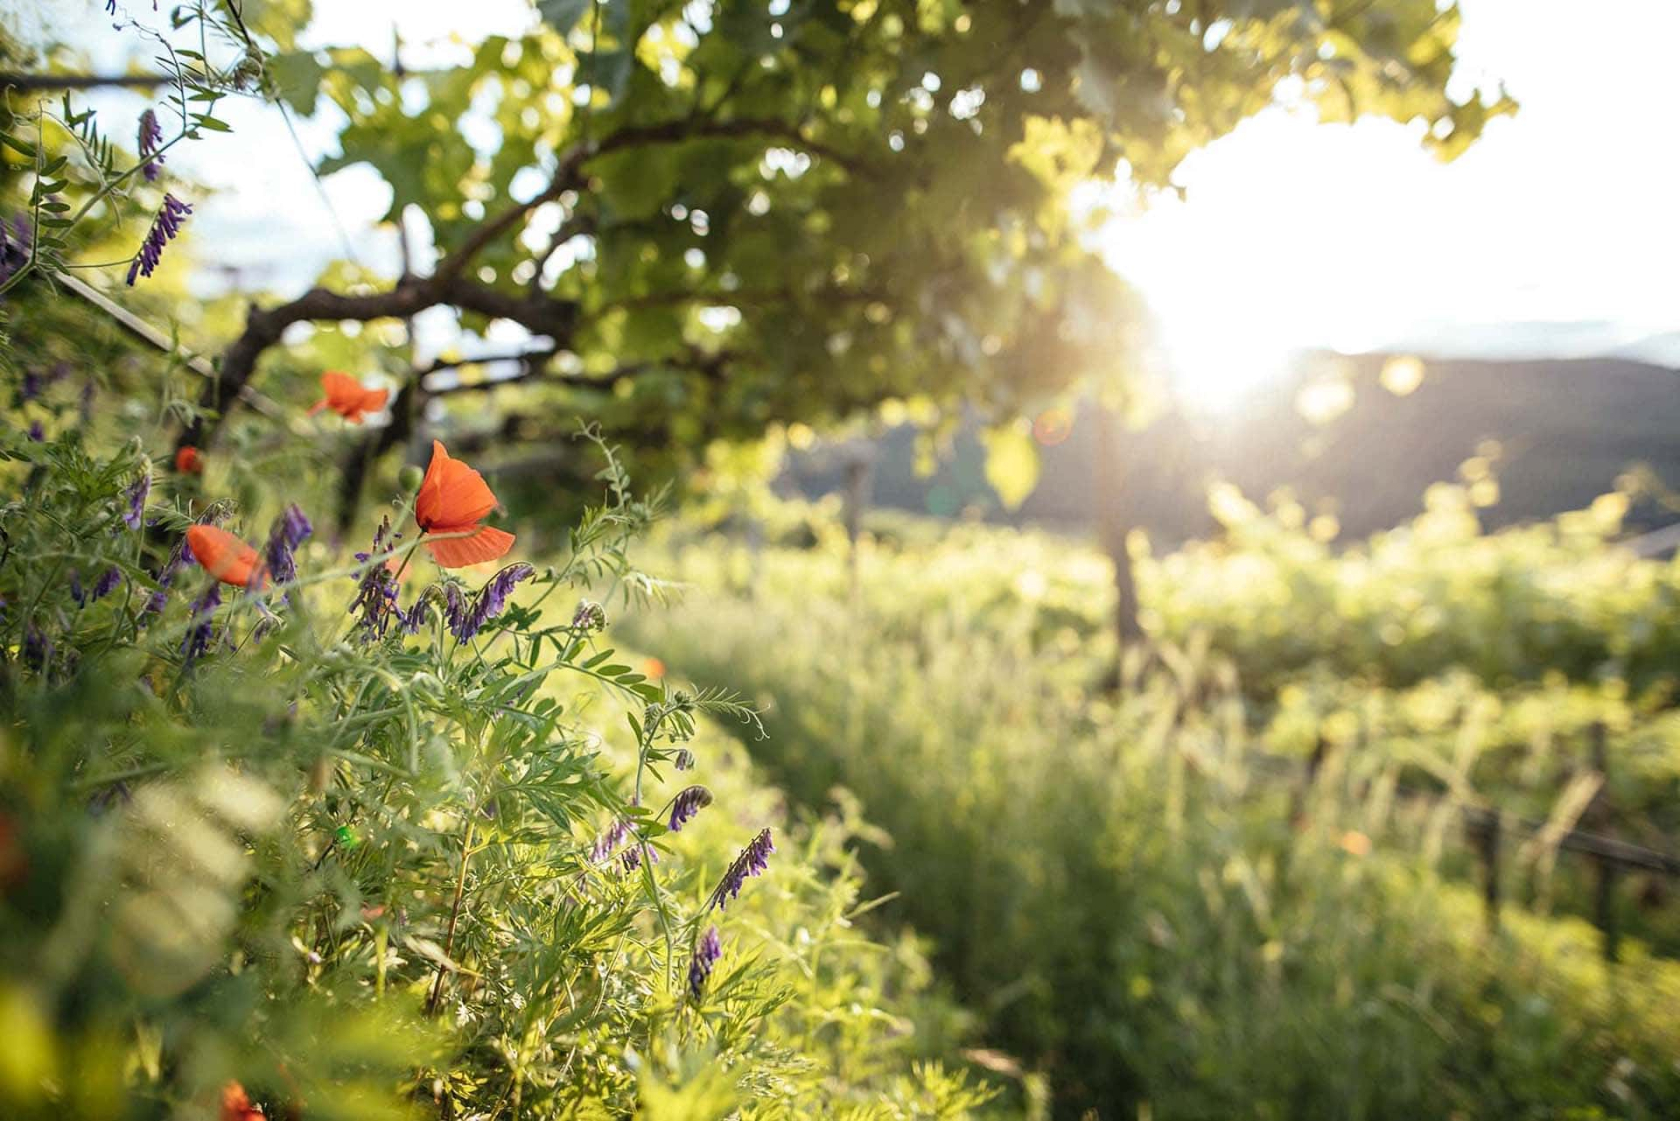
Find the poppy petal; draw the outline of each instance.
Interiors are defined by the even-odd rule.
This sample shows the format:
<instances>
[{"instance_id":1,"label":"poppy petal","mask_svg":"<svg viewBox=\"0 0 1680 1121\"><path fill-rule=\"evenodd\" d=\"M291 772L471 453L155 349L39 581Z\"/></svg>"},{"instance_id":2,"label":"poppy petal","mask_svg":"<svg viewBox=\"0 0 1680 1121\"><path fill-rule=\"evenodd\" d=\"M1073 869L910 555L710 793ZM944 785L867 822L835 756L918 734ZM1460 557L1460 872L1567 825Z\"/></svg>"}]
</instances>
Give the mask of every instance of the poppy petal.
<instances>
[{"instance_id":1,"label":"poppy petal","mask_svg":"<svg viewBox=\"0 0 1680 1121\"><path fill-rule=\"evenodd\" d=\"M476 529L470 536L458 537L425 538L424 544L441 567L452 568L487 562L504 556L515 542L515 535L494 527L465 525L448 529L438 529L438 533L460 533Z\"/></svg>"},{"instance_id":2,"label":"poppy petal","mask_svg":"<svg viewBox=\"0 0 1680 1121\"><path fill-rule=\"evenodd\" d=\"M443 532L443 526L469 527L487 515L498 504L495 496L478 472L461 461L450 458L440 442L434 441L433 458L416 498L415 514L417 523L425 530Z\"/></svg>"},{"instance_id":3,"label":"poppy petal","mask_svg":"<svg viewBox=\"0 0 1680 1121\"><path fill-rule=\"evenodd\" d=\"M436 494L439 481L446 464L453 462L441 442L433 439L433 453L416 496L416 517L424 529L426 522L426 516L422 511L430 512L436 503Z\"/></svg>"},{"instance_id":4,"label":"poppy petal","mask_svg":"<svg viewBox=\"0 0 1680 1121\"><path fill-rule=\"evenodd\" d=\"M360 405L362 411L371 413L380 411L385 407L389 398L389 389L380 389L364 390L363 396Z\"/></svg>"},{"instance_id":5,"label":"poppy petal","mask_svg":"<svg viewBox=\"0 0 1680 1121\"><path fill-rule=\"evenodd\" d=\"M259 560L256 550L233 534L214 526L193 524L186 532L187 543L196 560L211 575L222 582L242 587L250 585Z\"/></svg>"},{"instance_id":6,"label":"poppy petal","mask_svg":"<svg viewBox=\"0 0 1680 1121\"><path fill-rule=\"evenodd\" d=\"M341 372L328 370L321 375L320 382L327 398L335 407L342 402L359 396L363 388L357 380Z\"/></svg>"}]
</instances>

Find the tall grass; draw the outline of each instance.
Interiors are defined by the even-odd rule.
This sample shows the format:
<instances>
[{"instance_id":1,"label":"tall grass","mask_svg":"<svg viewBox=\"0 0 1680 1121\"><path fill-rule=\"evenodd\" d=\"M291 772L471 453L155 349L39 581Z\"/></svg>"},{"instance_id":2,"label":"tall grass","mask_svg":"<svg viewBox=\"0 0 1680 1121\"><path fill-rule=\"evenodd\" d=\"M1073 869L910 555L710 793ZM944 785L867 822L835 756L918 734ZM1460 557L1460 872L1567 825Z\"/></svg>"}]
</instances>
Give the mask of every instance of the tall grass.
<instances>
[{"instance_id":1,"label":"tall grass","mask_svg":"<svg viewBox=\"0 0 1680 1121\"><path fill-rule=\"evenodd\" d=\"M1584 923L1516 921L1487 938L1469 890L1442 880L1432 856L1451 840L1441 816L1420 816L1391 797L1396 768L1372 755L1335 769L1304 802L1264 782L1253 762L1245 698L1229 660L1190 653L1177 673L1133 673L1117 696L1091 690L1078 653L1044 641L1032 614L952 606L962 581L944 582L941 559L907 551L894 583L869 580L856 600L820 592L846 582L832 567L804 596L779 594L822 564L821 553L769 551L752 585L777 594L723 598L712 584L676 612L637 616L633 633L700 680L732 679L763 708L767 738L751 749L795 798L822 805L842 786L886 832L864 863L901 897L884 913L928 935L960 995L989 1021L993 1043L1050 1072L1064 1115L1094 1106L1105 1116L1410 1118L1424 1116L1672 1115L1680 1088L1680 970L1642 956L1606 975ZM708 546L678 567L705 580L725 569Z\"/></svg>"}]
</instances>

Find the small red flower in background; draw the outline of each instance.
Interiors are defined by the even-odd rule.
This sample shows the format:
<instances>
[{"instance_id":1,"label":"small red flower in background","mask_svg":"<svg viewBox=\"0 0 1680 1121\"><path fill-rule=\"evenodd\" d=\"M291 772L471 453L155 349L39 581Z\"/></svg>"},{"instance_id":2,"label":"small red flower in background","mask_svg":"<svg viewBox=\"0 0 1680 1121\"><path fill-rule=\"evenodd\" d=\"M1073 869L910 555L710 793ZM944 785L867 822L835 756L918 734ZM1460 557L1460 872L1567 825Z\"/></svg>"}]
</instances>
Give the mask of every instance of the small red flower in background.
<instances>
[{"instance_id":1,"label":"small red flower in background","mask_svg":"<svg viewBox=\"0 0 1680 1121\"><path fill-rule=\"evenodd\" d=\"M248 587L260 568L260 559L256 550L233 534L214 526L195 525L188 528L186 535L187 543L196 560L214 577L221 582L242 587Z\"/></svg>"},{"instance_id":2,"label":"small red flower in background","mask_svg":"<svg viewBox=\"0 0 1680 1121\"><path fill-rule=\"evenodd\" d=\"M20 884L26 878L29 864L28 855L23 845L15 819L9 815L0 814L0 887L10 888Z\"/></svg>"},{"instance_id":3,"label":"small red flower in background","mask_svg":"<svg viewBox=\"0 0 1680 1121\"><path fill-rule=\"evenodd\" d=\"M497 499L479 473L461 461L451 458L441 442L434 440L432 458L416 497L415 519L425 534L462 534L466 536L424 541L426 546L440 567L453 568L494 560L506 554L515 542L514 535L493 527L477 524L497 506Z\"/></svg>"},{"instance_id":4,"label":"small red flower in background","mask_svg":"<svg viewBox=\"0 0 1680 1121\"><path fill-rule=\"evenodd\" d=\"M390 392L385 389L369 389L350 376L337 371L326 371L321 376L321 383L325 397L310 408L309 415L314 415L329 407L350 423L360 423L366 413L377 412L385 407Z\"/></svg>"},{"instance_id":5,"label":"small red flower in background","mask_svg":"<svg viewBox=\"0 0 1680 1121\"><path fill-rule=\"evenodd\" d=\"M201 474L203 469L203 457L199 449L191 445L184 445L177 451L174 462L176 471L183 474Z\"/></svg>"},{"instance_id":6,"label":"small red flower in background","mask_svg":"<svg viewBox=\"0 0 1680 1121\"><path fill-rule=\"evenodd\" d=\"M266 1115L260 1107L252 1105L242 1085L237 1082L229 1082L223 1087L221 1097L220 1121L266 1121Z\"/></svg>"},{"instance_id":7,"label":"small red flower in background","mask_svg":"<svg viewBox=\"0 0 1680 1121\"><path fill-rule=\"evenodd\" d=\"M655 680L659 680L664 677L667 671L665 663L657 657L648 657L643 661L641 669L645 677Z\"/></svg>"}]
</instances>

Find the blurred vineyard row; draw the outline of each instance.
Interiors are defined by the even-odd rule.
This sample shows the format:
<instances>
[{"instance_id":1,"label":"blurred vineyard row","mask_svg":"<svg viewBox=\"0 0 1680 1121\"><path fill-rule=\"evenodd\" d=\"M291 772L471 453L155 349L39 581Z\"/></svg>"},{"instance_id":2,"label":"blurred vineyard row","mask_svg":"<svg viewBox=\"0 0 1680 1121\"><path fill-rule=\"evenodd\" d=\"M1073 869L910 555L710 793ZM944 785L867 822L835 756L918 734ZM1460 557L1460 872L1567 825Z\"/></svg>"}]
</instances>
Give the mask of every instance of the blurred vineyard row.
<instances>
[{"instance_id":1,"label":"blurred vineyard row","mask_svg":"<svg viewBox=\"0 0 1680 1121\"><path fill-rule=\"evenodd\" d=\"M751 749L793 797L817 806L854 797L883 832L864 864L901 898L892 912L934 941L936 959L1001 1047L1050 1072L1061 1099L1168 1117L1231 1116L1670 1116L1680 1095L1680 914L1673 882L1642 874L1619 879L1613 904L1631 941L1615 967L1600 962L1589 867L1544 837L1509 846L1501 865L1509 906L1498 933L1487 934L1459 807L1484 807L1571 828L1592 808L1593 824L1662 849L1680 826L1680 721L1671 705L1680 570L1611 548L1623 502L1615 495L1554 524L1481 535L1464 492L1441 486L1415 521L1353 550L1331 551L1286 501L1266 511L1230 492L1214 495L1226 537L1159 558L1136 546L1143 613L1155 649L1115 660L1109 564L1095 549L1047 535L871 513L855 551L831 506L772 505L749 535L676 529L661 565L693 589L680 610L635 616L630 632L700 680L732 680L764 711L768 738ZM1322 767L1311 789L1274 782L1267 762L1318 755ZM1595 723L1604 727L1609 780L1602 791L1588 751Z\"/></svg>"}]
</instances>

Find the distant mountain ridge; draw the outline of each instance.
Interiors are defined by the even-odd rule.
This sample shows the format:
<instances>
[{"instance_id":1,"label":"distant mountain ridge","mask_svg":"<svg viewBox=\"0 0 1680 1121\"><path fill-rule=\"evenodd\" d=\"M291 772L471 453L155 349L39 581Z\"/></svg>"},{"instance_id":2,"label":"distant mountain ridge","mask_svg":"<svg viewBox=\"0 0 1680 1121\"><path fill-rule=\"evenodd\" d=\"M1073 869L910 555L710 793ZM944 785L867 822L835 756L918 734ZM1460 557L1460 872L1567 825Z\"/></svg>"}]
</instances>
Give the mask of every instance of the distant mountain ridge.
<instances>
[{"instance_id":1,"label":"distant mountain ridge","mask_svg":"<svg viewBox=\"0 0 1680 1121\"><path fill-rule=\"evenodd\" d=\"M1318 352L1301 355L1284 377L1245 398L1228 416L1173 413L1142 432L1124 433L1119 461L1125 518L1162 546L1209 535L1217 528L1206 507L1206 483L1222 477L1259 501L1279 487L1289 487L1310 513L1334 513L1346 540L1390 527L1415 516L1429 484L1457 479L1460 464L1497 443L1492 465L1501 498L1481 514L1488 528L1542 519L1587 505L1632 466L1645 465L1672 486L1680 483L1680 371L1619 357L1516 360L1424 357L1424 380L1408 395L1395 396L1379 380L1390 354L1340 355ZM978 434L966 428L956 439L953 454L930 479L914 474L914 431L906 425L873 442L872 504L945 514L968 510L1002 522L1036 522L1078 531L1095 526L1096 418L1088 407L1078 411L1065 441L1043 449L1041 483L1018 512L1005 513L985 485ZM783 483L810 496L842 487L841 455L831 450L794 457ZM1329 379L1343 379L1352 390L1351 404L1337 417L1317 426L1302 416L1296 402L1304 387ZM1632 528L1667 524L1676 515L1642 503L1631 514Z\"/></svg>"}]
</instances>

